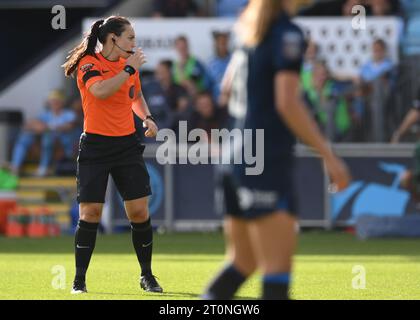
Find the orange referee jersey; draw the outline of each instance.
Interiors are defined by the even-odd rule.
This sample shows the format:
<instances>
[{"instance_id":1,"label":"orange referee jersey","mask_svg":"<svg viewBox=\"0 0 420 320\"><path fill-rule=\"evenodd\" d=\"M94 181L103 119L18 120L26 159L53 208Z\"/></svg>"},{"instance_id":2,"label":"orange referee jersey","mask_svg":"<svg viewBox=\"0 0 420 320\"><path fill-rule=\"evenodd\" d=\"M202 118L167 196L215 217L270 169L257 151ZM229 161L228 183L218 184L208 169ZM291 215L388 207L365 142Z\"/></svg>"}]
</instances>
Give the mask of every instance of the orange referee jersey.
<instances>
[{"instance_id":1,"label":"orange referee jersey","mask_svg":"<svg viewBox=\"0 0 420 320\"><path fill-rule=\"evenodd\" d=\"M77 77L77 85L80 91L82 102L84 117L84 132L98 134L108 136L123 136L131 134L135 132L134 119L132 109L132 105L141 90L141 86L138 71L126 80L117 92L105 99L97 99L89 90L90 86L99 81L108 79L113 77L122 71L125 65L126 60L121 58L117 61L110 61L104 58L101 53L97 53L96 57L88 55L82 58L78 64Z\"/></svg>"}]
</instances>

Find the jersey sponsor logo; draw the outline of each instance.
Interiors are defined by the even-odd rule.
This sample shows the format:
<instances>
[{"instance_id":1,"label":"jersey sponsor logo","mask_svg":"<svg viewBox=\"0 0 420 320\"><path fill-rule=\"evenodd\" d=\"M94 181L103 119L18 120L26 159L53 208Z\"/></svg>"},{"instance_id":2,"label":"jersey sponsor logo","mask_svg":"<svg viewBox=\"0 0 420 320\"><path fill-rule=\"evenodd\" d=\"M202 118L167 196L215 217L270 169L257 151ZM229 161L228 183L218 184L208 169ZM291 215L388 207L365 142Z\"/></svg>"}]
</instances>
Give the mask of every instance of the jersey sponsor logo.
<instances>
[{"instance_id":1,"label":"jersey sponsor logo","mask_svg":"<svg viewBox=\"0 0 420 320\"><path fill-rule=\"evenodd\" d=\"M82 72L87 72L91 70L94 65L95 64L89 63L85 64L80 67L80 69Z\"/></svg>"},{"instance_id":2,"label":"jersey sponsor logo","mask_svg":"<svg viewBox=\"0 0 420 320\"><path fill-rule=\"evenodd\" d=\"M258 209L273 208L276 204L278 200L278 195L276 191L264 190L257 190L255 189L251 190L244 187L240 187L237 191L238 201L239 199L239 205L242 210L247 210L252 208L254 209Z\"/></svg>"}]
</instances>

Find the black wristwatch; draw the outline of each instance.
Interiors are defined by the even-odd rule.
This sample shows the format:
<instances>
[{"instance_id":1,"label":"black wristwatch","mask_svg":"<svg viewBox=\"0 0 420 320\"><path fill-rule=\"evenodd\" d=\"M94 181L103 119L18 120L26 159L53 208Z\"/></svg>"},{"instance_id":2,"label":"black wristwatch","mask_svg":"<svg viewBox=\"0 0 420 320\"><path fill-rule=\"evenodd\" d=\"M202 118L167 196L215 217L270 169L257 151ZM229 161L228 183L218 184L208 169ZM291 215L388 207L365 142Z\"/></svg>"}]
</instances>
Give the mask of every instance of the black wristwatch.
<instances>
[{"instance_id":1,"label":"black wristwatch","mask_svg":"<svg viewBox=\"0 0 420 320\"><path fill-rule=\"evenodd\" d=\"M147 120L148 119L152 120L155 124L156 122L156 121L151 115L147 115L145 119L143 121Z\"/></svg>"},{"instance_id":2,"label":"black wristwatch","mask_svg":"<svg viewBox=\"0 0 420 320\"><path fill-rule=\"evenodd\" d=\"M130 76L135 74L136 71L135 68L129 65L126 65L123 70L128 73L130 74Z\"/></svg>"}]
</instances>

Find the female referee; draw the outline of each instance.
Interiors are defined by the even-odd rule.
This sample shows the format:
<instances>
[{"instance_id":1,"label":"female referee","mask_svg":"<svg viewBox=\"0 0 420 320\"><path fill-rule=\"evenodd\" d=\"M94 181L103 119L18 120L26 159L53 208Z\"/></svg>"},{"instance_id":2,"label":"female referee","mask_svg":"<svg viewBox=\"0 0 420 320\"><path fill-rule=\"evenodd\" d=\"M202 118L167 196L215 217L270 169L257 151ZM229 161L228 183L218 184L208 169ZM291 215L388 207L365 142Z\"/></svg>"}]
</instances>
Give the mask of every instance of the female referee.
<instances>
[{"instance_id":1,"label":"female referee","mask_svg":"<svg viewBox=\"0 0 420 320\"><path fill-rule=\"evenodd\" d=\"M244 129L264 129L264 172L260 175L246 175L245 165L234 165L232 173L224 178L224 185L227 213L225 221L225 230L229 262L211 282L203 295L203 299L231 299L244 281L258 268L263 273L262 286L262 298L267 300L288 299L290 276L296 241L296 225L292 173L294 161L292 154L296 136L309 145L316 149L323 158L332 180L340 190L348 185L350 177L346 167L331 151L302 102L299 93L299 77L305 46L304 38L301 31L288 17L290 2L286 0L251 0L239 18L237 29L239 38L242 43L240 65L233 61L243 72L235 69L235 74L248 74L236 81L243 81L244 92L232 94L232 98L247 102ZM245 141L242 151L248 147Z\"/></svg>"},{"instance_id":2,"label":"female referee","mask_svg":"<svg viewBox=\"0 0 420 320\"><path fill-rule=\"evenodd\" d=\"M125 18L118 16L112 16L104 20L98 20L92 26L90 31L79 45L71 51L63 65L66 76L77 76L77 85L81 94L84 116L84 131L80 138L77 177L77 187L80 217L75 235L75 250L76 272L72 290L74 294L86 292L85 276L95 246L97 230L101 216L109 173L123 199L127 215L131 223L132 240L141 268L140 287L149 292L163 292L152 273L151 263L153 235L148 210L148 197L151 193L148 173L142 156L144 148L135 133L133 111L143 120L143 125L148 128L144 134L148 137L155 137L158 129L142 95L138 70L146 61L141 49L135 50L135 33L129 21ZM141 106L133 110L131 105L138 96L141 100ZM102 51L96 52L97 40L102 44Z\"/></svg>"}]
</instances>

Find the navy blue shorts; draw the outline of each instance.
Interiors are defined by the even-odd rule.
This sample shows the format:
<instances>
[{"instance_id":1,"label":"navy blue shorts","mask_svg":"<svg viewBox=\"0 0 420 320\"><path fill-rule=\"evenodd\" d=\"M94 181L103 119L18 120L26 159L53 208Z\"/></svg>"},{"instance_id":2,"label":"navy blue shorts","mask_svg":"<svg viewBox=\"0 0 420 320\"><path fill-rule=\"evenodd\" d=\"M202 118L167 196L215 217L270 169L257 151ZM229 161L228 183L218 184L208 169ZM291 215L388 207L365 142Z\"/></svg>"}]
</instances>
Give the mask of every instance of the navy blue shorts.
<instances>
[{"instance_id":1,"label":"navy blue shorts","mask_svg":"<svg viewBox=\"0 0 420 320\"><path fill-rule=\"evenodd\" d=\"M134 134L126 136L116 137L111 137L87 133L82 133L79 144L79 153L77 163L77 198L78 202L101 203L105 203L105 196L109 175L111 175L114 181L116 186L124 201L132 200L151 195L150 180L143 157L143 153L145 146L141 144L139 138Z\"/></svg>"},{"instance_id":2,"label":"navy blue shorts","mask_svg":"<svg viewBox=\"0 0 420 320\"><path fill-rule=\"evenodd\" d=\"M296 205L293 178L293 158L286 157L278 159L265 159L264 170L261 175L245 175L245 165L235 165L232 174L224 174L222 182L226 207L226 214L240 218L249 219L253 219L281 210L296 215Z\"/></svg>"}]
</instances>

